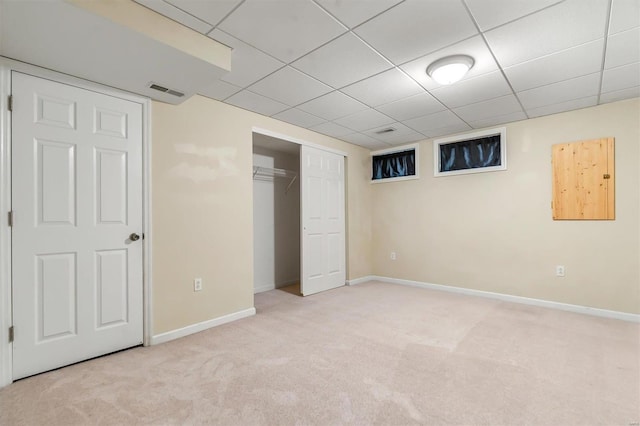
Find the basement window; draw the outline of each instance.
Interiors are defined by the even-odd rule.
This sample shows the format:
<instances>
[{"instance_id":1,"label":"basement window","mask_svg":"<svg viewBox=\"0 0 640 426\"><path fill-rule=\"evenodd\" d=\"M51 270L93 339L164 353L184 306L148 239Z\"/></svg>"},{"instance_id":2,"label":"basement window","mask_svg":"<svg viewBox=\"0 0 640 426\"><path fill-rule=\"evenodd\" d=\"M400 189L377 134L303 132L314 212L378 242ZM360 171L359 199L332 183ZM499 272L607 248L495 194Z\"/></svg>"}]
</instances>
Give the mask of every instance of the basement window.
<instances>
[{"instance_id":1,"label":"basement window","mask_svg":"<svg viewBox=\"0 0 640 426\"><path fill-rule=\"evenodd\" d=\"M440 176L475 173L506 170L506 127L501 127L467 134L434 140L434 176Z\"/></svg>"},{"instance_id":2,"label":"basement window","mask_svg":"<svg viewBox=\"0 0 640 426\"><path fill-rule=\"evenodd\" d=\"M417 144L413 144L405 146L371 152L372 160L372 182L374 183L414 179L418 179L418 148Z\"/></svg>"}]
</instances>

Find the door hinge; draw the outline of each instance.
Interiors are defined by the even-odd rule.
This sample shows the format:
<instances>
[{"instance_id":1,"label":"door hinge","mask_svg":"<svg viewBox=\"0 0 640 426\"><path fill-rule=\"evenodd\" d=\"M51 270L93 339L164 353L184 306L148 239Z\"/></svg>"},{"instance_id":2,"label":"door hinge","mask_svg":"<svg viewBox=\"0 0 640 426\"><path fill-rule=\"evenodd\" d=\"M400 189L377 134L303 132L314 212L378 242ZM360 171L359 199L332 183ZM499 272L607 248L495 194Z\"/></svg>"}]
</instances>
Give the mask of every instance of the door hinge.
<instances>
[{"instance_id":1,"label":"door hinge","mask_svg":"<svg viewBox=\"0 0 640 426\"><path fill-rule=\"evenodd\" d=\"M610 174L604 174L603 177L603 179L610 179Z\"/></svg>"},{"instance_id":2,"label":"door hinge","mask_svg":"<svg viewBox=\"0 0 640 426\"><path fill-rule=\"evenodd\" d=\"M9 343L12 343L14 340L14 326L10 326L12 327L9 327Z\"/></svg>"},{"instance_id":3,"label":"door hinge","mask_svg":"<svg viewBox=\"0 0 640 426\"><path fill-rule=\"evenodd\" d=\"M10 95L8 97L8 109L9 111L13 111L13 97L14 96Z\"/></svg>"},{"instance_id":4,"label":"door hinge","mask_svg":"<svg viewBox=\"0 0 640 426\"><path fill-rule=\"evenodd\" d=\"M11 227L13 226L13 211L9 211L8 214L8 226Z\"/></svg>"}]
</instances>

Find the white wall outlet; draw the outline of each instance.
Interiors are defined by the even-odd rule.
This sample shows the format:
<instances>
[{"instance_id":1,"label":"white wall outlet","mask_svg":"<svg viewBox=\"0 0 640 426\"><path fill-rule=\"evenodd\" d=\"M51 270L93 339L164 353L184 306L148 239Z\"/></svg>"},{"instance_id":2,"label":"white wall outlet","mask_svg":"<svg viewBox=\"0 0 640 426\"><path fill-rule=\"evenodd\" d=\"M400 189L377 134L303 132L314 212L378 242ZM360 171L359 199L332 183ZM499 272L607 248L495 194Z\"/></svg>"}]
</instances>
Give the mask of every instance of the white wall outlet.
<instances>
[{"instance_id":1,"label":"white wall outlet","mask_svg":"<svg viewBox=\"0 0 640 426\"><path fill-rule=\"evenodd\" d=\"M391 252L390 255L390 259L395 261L397 257L396 254L396 252Z\"/></svg>"},{"instance_id":2,"label":"white wall outlet","mask_svg":"<svg viewBox=\"0 0 640 426\"><path fill-rule=\"evenodd\" d=\"M201 291L202 289L202 278L195 278L193 282L194 288L194 292Z\"/></svg>"},{"instance_id":3,"label":"white wall outlet","mask_svg":"<svg viewBox=\"0 0 640 426\"><path fill-rule=\"evenodd\" d=\"M557 265L556 268L556 276L559 277L564 277L565 275L565 266L563 265Z\"/></svg>"}]
</instances>

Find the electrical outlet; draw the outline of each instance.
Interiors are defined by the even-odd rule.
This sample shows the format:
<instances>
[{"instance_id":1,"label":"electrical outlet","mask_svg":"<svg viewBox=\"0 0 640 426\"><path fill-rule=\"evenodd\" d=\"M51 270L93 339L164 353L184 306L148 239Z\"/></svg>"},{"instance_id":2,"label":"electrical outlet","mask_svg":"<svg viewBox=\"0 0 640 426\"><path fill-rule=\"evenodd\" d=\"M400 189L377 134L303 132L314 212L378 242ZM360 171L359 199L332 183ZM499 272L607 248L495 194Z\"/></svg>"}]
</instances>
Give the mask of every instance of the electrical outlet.
<instances>
[{"instance_id":1,"label":"electrical outlet","mask_svg":"<svg viewBox=\"0 0 640 426\"><path fill-rule=\"evenodd\" d=\"M565 266L563 265L557 265L556 268L556 276L559 277L564 277L565 275Z\"/></svg>"},{"instance_id":2,"label":"electrical outlet","mask_svg":"<svg viewBox=\"0 0 640 426\"><path fill-rule=\"evenodd\" d=\"M194 286L194 292L201 291L202 289L202 279L200 278L195 278L193 282Z\"/></svg>"},{"instance_id":3,"label":"electrical outlet","mask_svg":"<svg viewBox=\"0 0 640 426\"><path fill-rule=\"evenodd\" d=\"M396 254L396 252L391 252L390 255L390 259L395 261L397 257Z\"/></svg>"}]
</instances>

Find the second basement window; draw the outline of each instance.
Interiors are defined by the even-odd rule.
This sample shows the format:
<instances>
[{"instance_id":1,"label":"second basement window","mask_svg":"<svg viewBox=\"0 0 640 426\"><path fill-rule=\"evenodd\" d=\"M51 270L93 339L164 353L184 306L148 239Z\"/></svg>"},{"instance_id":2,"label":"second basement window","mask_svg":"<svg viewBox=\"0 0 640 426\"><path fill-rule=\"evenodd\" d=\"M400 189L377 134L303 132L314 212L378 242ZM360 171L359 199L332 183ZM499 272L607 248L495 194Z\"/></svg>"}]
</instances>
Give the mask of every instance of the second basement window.
<instances>
[{"instance_id":1,"label":"second basement window","mask_svg":"<svg viewBox=\"0 0 640 426\"><path fill-rule=\"evenodd\" d=\"M401 180L418 179L418 159L417 154L418 148L416 144L406 146L376 151L371 153L372 159L372 182L384 182Z\"/></svg>"}]
</instances>

